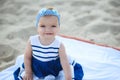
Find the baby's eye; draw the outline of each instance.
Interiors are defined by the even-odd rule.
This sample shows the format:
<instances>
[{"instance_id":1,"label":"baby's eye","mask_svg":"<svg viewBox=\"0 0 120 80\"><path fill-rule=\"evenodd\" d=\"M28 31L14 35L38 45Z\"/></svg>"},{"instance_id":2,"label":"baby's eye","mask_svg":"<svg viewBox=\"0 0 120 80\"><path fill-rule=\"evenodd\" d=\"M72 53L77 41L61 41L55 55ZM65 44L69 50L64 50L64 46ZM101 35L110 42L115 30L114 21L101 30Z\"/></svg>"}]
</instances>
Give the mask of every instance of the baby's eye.
<instances>
[{"instance_id":1,"label":"baby's eye","mask_svg":"<svg viewBox=\"0 0 120 80\"><path fill-rule=\"evenodd\" d=\"M57 27L54 25L50 26L53 27Z\"/></svg>"},{"instance_id":2,"label":"baby's eye","mask_svg":"<svg viewBox=\"0 0 120 80\"><path fill-rule=\"evenodd\" d=\"M41 25L40 27L45 27L45 25Z\"/></svg>"}]
</instances>

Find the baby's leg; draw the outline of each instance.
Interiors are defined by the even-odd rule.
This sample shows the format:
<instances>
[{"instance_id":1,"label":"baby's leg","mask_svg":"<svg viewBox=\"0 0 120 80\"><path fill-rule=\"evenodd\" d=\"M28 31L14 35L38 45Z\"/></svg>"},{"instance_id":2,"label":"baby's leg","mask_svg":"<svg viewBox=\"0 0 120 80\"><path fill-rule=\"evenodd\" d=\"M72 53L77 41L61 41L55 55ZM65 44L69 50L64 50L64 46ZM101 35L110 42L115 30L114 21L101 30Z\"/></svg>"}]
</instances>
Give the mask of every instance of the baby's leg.
<instances>
[{"instance_id":1,"label":"baby's leg","mask_svg":"<svg viewBox=\"0 0 120 80\"><path fill-rule=\"evenodd\" d=\"M44 80L55 80L55 76L51 75L49 75L45 77Z\"/></svg>"},{"instance_id":2,"label":"baby's leg","mask_svg":"<svg viewBox=\"0 0 120 80\"><path fill-rule=\"evenodd\" d=\"M63 70L59 72L59 74L56 78L56 80L65 80L65 78Z\"/></svg>"},{"instance_id":3,"label":"baby's leg","mask_svg":"<svg viewBox=\"0 0 120 80\"><path fill-rule=\"evenodd\" d=\"M65 76L63 71L64 70L60 71L58 76L57 76L56 80L65 80ZM74 80L74 69L72 65L70 63L71 70L72 80Z\"/></svg>"}]
</instances>

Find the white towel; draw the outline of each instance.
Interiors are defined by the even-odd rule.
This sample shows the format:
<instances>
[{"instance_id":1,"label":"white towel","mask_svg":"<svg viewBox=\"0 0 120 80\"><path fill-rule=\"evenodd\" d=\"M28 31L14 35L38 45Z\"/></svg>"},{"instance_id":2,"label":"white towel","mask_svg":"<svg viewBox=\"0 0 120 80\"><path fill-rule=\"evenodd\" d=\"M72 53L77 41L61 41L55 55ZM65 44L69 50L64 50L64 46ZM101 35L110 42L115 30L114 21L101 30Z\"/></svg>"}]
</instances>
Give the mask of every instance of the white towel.
<instances>
[{"instance_id":1,"label":"white towel","mask_svg":"<svg viewBox=\"0 0 120 80\"><path fill-rule=\"evenodd\" d=\"M99 45L92 44L77 40L58 36L59 40L60 38L61 40L65 46L67 54L71 56L76 60L76 62L80 63L82 66L84 74L83 80L120 80L120 73L119 75L120 69L120 51L109 47L97 46ZM18 66L22 64L23 60L23 55L22 55L18 57L16 61L16 64L0 72L0 80L14 80L13 77L13 71L15 71L18 67Z\"/></svg>"}]
</instances>

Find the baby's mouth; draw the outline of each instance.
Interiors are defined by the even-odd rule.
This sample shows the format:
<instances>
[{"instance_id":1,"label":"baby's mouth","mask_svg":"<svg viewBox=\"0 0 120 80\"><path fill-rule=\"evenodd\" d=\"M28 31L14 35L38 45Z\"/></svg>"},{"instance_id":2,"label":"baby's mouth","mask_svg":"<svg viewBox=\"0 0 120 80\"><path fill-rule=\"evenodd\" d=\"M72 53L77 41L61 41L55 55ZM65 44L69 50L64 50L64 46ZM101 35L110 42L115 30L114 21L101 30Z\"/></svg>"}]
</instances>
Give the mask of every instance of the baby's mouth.
<instances>
[{"instance_id":1,"label":"baby's mouth","mask_svg":"<svg viewBox=\"0 0 120 80\"><path fill-rule=\"evenodd\" d=\"M53 33L44 33L47 35L53 35Z\"/></svg>"}]
</instances>

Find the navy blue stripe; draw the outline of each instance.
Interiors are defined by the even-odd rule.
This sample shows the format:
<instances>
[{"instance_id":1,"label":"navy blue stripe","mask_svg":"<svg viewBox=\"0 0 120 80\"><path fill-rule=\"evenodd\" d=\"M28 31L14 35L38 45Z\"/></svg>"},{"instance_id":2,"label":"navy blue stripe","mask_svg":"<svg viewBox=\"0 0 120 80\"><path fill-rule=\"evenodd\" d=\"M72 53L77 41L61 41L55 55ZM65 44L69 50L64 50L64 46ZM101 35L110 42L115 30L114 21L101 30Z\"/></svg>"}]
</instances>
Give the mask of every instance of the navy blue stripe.
<instances>
[{"instance_id":1,"label":"navy blue stripe","mask_svg":"<svg viewBox=\"0 0 120 80\"><path fill-rule=\"evenodd\" d=\"M75 78L72 78L72 80L75 80Z\"/></svg>"},{"instance_id":2,"label":"navy blue stripe","mask_svg":"<svg viewBox=\"0 0 120 80\"><path fill-rule=\"evenodd\" d=\"M74 65L75 61L74 62L73 60L72 65Z\"/></svg>"},{"instance_id":3,"label":"navy blue stripe","mask_svg":"<svg viewBox=\"0 0 120 80\"><path fill-rule=\"evenodd\" d=\"M22 76L20 76L21 80L23 80Z\"/></svg>"},{"instance_id":4,"label":"navy blue stripe","mask_svg":"<svg viewBox=\"0 0 120 80\"><path fill-rule=\"evenodd\" d=\"M33 51L42 53L46 54L51 53L56 53L54 54L58 53L58 51L56 52L45 52L38 50L33 50Z\"/></svg>"},{"instance_id":5,"label":"navy blue stripe","mask_svg":"<svg viewBox=\"0 0 120 80\"><path fill-rule=\"evenodd\" d=\"M41 46L32 45L32 47L35 47L43 49L60 49L57 47L39 47Z\"/></svg>"},{"instance_id":6,"label":"navy blue stripe","mask_svg":"<svg viewBox=\"0 0 120 80\"><path fill-rule=\"evenodd\" d=\"M57 58L59 56L49 57L44 57L33 54L35 56L41 58L46 58L44 59L49 58Z\"/></svg>"},{"instance_id":7,"label":"navy blue stripe","mask_svg":"<svg viewBox=\"0 0 120 80\"><path fill-rule=\"evenodd\" d=\"M16 69L14 73L13 72L14 80L19 80L18 75L19 77L20 70L20 66L18 69L17 67L17 71Z\"/></svg>"}]
</instances>

